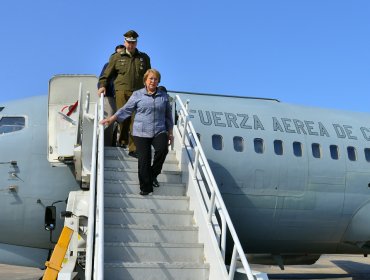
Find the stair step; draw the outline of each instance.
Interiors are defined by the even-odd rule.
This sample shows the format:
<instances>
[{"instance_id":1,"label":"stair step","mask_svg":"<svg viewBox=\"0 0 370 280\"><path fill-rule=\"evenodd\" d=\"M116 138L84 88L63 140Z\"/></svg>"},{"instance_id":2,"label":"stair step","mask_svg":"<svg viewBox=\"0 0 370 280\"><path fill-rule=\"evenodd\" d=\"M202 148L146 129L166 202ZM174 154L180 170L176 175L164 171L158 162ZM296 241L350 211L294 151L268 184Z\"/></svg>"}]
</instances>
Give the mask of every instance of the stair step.
<instances>
[{"instance_id":1,"label":"stair step","mask_svg":"<svg viewBox=\"0 0 370 280\"><path fill-rule=\"evenodd\" d=\"M189 211L189 199L186 195L187 188L182 182L182 174L174 151L170 151L166 158L162 172L157 178L160 184L160 188L155 188L152 196L143 196L139 195L140 190L138 178L138 167L137 159L129 156L127 150L117 147L105 147L104 192L105 217L104 234L105 243L104 256L105 261L104 278L112 280L135 279L150 279L202 280L209 279L209 264L204 263L204 245L198 242L198 227L194 226L193 211Z\"/></svg>"},{"instance_id":2,"label":"stair step","mask_svg":"<svg viewBox=\"0 0 370 280\"><path fill-rule=\"evenodd\" d=\"M137 169L131 169L111 168L105 168L104 171L104 179L125 180L130 180L134 181L138 180L138 173ZM171 183L181 183L181 172L179 171L170 171L162 170L162 173L157 177L158 181L166 182Z\"/></svg>"},{"instance_id":3,"label":"stair step","mask_svg":"<svg viewBox=\"0 0 370 280\"><path fill-rule=\"evenodd\" d=\"M133 181L113 180L105 180L104 185L104 189L106 193L120 193L135 194L139 193L140 189L138 181ZM186 189L185 184L181 183L170 183L160 182L160 187L155 189L155 194L158 195L181 196L184 196L186 193Z\"/></svg>"},{"instance_id":4,"label":"stair step","mask_svg":"<svg viewBox=\"0 0 370 280\"><path fill-rule=\"evenodd\" d=\"M149 209L127 208L105 208L105 217L104 219L106 224L145 224L156 225L179 226L189 226L193 224L193 211L187 211L161 210Z\"/></svg>"},{"instance_id":5,"label":"stair step","mask_svg":"<svg viewBox=\"0 0 370 280\"><path fill-rule=\"evenodd\" d=\"M104 152L104 157L106 158L112 157L129 159L130 160L137 161L137 159L128 155L128 150L120 148L121 147L105 147ZM177 160L175 151L169 151L168 155L167 153L166 161L172 162L176 162ZM152 150L152 158L154 155L154 150Z\"/></svg>"},{"instance_id":6,"label":"stair step","mask_svg":"<svg viewBox=\"0 0 370 280\"><path fill-rule=\"evenodd\" d=\"M104 258L105 262L117 261L134 262L197 262L202 263L204 260L204 245L197 243L141 243L131 242L127 243L119 242L113 242L107 243L106 241L104 250L105 254Z\"/></svg>"},{"instance_id":7,"label":"stair step","mask_svg":"<svg viewBox=\"0 0 370 280\"><path fill-rule=\"evenodd\" d=\"M138 159L134 157L130 156L128 156L127 152L125 153L118 153L112 154L114 153L108 153L110 154L104 156L105 160L116 160L123 161L138 162ZM166 157L165 163L174 164L178 165L178 161L175 154L169 153ZM152 154L152 161L154 157L154 154Z\"/></svg>"},{"instance_id":8,"label":"stair step","mask_svg":"<svg viewBox=\"0 0 370 280\"><path fill-rule=\"evenodd\" d=\"M104 164L105 168L111 168L132 169L136 169L138 168L138 164L137 160L131 160L123 158L109 157L110 158L105 157ZM166 160L163 166L163 170L178 171L179 171L178 162L174 161L170 162Z\"/></svg>"},{"instance_id":9,"label":"stair step","mask_svg":"<svg viewBox=\"0 0 370 280\"><path fill-rule=\"evenodd\" d=\"M194 243L198 242L198 227L192 226L171 226L149 225L121 224L105 224L104 229L105 242L154 242L177 243Z\"/></svg>"},{"instance_id":10,"label":"stair step","mask_svg":"<svg viewBox=\"0 0 370 280\"><path fill-rule=\"evenodd\" d=\"M204 280L209 279L209 264L181 262L173 263L143 263L121 262L112 262L108 263L105 263L104 277L105 279L116 280L138 279L153 280L172 279L181 280Z\"/></svg>"},{"instance_id":11,"label":"stair step","mask_svg":"<svg viewBox=\"0 0 370 280\"><path fill-rule=\"evenodd\" d=\"M139 194L110 194L106 193L104 200L105 207L118 208L129 208L152 209L156 209L179 210L188 210L189 204L189 198L185 196L164 196L156 195L157 191L155 187L153 195L142 196Z\"/></svg>"}]
</instances>

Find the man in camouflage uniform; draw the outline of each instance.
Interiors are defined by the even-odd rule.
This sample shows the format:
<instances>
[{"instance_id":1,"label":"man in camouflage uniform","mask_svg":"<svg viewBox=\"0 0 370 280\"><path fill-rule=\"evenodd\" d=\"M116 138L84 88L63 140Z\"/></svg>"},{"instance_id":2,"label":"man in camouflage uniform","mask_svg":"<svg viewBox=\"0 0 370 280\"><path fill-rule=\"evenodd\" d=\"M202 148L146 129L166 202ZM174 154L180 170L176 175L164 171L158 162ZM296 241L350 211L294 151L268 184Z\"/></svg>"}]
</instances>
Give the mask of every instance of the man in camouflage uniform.
<instances>
[{"instance_id":1,"label":"man in camouflage uniform","mask_svg":"<svg viewBox=\"0 0 370 280\"><path fill-rule=\"evenodd\" d=\"M137 39L139 36L133 29L124 34L125 39L124 44L125 48L122 51L111 56L107 67L99 79L100 88L98 90L98 94L105 94L107 85L110 78L116 76L114 83L116 103L117 109L118 109L124 106L134 91L144 87L143 77L146 71L151 68L150 59L148 55L142 52L137 49ZM132 117L124 121L120 126L120 135L118 141L118 145L123 146L129 145L129 155L137 157L136 148L132 136L129 132L132 127L134 115Z\"/></svg>"}]
</instances>

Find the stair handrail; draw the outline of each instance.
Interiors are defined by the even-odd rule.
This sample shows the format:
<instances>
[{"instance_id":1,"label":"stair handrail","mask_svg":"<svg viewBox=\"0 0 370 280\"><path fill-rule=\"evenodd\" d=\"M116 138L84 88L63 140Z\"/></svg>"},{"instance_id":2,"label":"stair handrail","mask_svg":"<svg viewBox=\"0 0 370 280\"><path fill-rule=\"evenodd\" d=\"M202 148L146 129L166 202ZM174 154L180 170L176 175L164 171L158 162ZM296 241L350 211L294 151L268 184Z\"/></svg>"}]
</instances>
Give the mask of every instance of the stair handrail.
<instances>
[{"instance_id":1,"label":"stair handrail","mask_svg":"<svg viewBox=\"0 0 370 280\"><path fill-rule=\"evenodd\" d=\"M96 171L97 163L96 165L97 150L98 128L98 104L95 105L94 121L93 140L92 145L91 166L91 170L89 188L89 207L88 214L89 212L88 221L87 231L86 246L86 258L85 275L85 279L92 279L93 257L94 247L93 249L94 244L95 226L95 211L96 189L96 183L97 175Z\"/></svg>"},{"instance_id":2,"label":"stair handrail","mask_svg":"<svg viewBox=\"0 0 370 280\"><path fill-rule=\"evenodd\" d=\"M89 188L89 206L86 245L86 256L85 279L93 279L104 280L104 188L104 126L98 123L98 121L104 118L104 96L102 95L98 101L100 104L95 104L94 123L91 162L91 170Z\"/></svg>"},{"instance_id":3,"label":"stair handrail","mask_svg":"<svg viewBox=\"0 0 370 280\"><path fill-rule=\"evenodd\" d=\"M179 114L179 118L177 123L178 127L181 125L183 126L182 135L182 145L185 146L185 135L194 143L189 147L195 151L195 158L193 163L190 154L189 159L193 164L194 176L197 180L197 174L200 168L204 175L211 192L211 198L207 197L209 200L209 204L205 205L208 210L208 222L211 223L216 210L217 210L221 218L221 234L222 232L220 250L225 262L226 240L226 233L228 228L234 243L231 262L229 269L229 280L234 279L237 257L239 256L248 279L250 280L254 280L252 272L232 222L212 172L209 166L208 162L189 116L188 109L189 100L186 106L183 103L179 95L176 95L176 99L180 107ZM200 190L204 197L204 191Z\"/></svg>"},{"instance_id":4,"label":"stair handrail","mask_svg":"<svg viewBox=\"0 0 370 280\"><path fill-rule=\"evenodd\" d=\"M98 158L97 181L97 205L96 209L97 213L96 233L95 238L96 238L95 245L95 256L94 260L96 276L93 278L99 280L104 280L104 125L99 124L99 130L98 153ZM102 94L100 98L100 103L99 120L104 119L104 97Z\"/></svg>"}]
</instances>

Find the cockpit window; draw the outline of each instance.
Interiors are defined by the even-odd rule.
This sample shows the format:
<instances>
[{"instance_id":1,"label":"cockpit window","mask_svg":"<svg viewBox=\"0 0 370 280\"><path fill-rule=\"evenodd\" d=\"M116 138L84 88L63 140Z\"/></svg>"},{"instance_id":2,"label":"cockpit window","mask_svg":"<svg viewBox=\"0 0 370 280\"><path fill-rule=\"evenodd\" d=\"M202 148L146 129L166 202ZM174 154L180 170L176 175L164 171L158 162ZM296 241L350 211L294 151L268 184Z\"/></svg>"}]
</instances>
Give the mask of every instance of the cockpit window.
<instances>
[{"instance_id":1,"label":"cockpit window","mask_svg":"<svg viewBox=\"0 0 370 280\"><path fill-rule=\"evenodd\" d=\"M1 117L0 120L0 134L10 133L13 132L21 130L25 127L25 118L23 117Z\"/></svg>"}]
</instances>

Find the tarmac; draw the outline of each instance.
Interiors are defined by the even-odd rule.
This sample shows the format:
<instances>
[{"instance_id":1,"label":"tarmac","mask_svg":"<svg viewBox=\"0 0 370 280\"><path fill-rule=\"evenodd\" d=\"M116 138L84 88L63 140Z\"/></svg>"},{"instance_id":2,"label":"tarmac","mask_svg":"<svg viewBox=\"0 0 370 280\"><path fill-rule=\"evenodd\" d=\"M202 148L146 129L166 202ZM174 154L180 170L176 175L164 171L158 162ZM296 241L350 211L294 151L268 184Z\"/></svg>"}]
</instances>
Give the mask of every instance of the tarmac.
<instances>
[{"instance_id":1,"label":"tarmac","mask_svg":"<svg viewBox=\"0 0 370 280\"><path fill-rule=\"evenodd\" d=\"M269 279L296 280L330 279L333 280L370 280L370 257L366 257L359 255L324 255L313 265L308 265L286 266L284 270L280 270L279 266L255 265L251 265L252 270L263 272L268 274ZM0 264L0 280L39 280L43 275L44 271L36 268L12 266Z\"/></svg>"},{"instance_id":2,"label":"tarmac","mask_svg":"<svg viewBox=\"0 0 370 280\"><path fill-rule=\"evenodd\" d=\"M39 278L43 276L44 271L37 268L29 267L25 267L8 265L0 264L0 280L36 280L41 279Z\"/></svg>"},{"instance_id":3,"label":"tarmac","mask_svg":"<svg viewBox=\"0 0 370 280\"><path fill-rule=\"evenodd\" d=\"M269 279L287 279L291 280L306 279L313 279L358 280L370 280L370 257L365 257L362 255L322 255L316 263L312 265L295 265L285 266L284 270L281 270L278 266L256 265L251 265L251 269L269 274L268 275Z\"/></svg>"}]
</instances>

